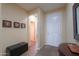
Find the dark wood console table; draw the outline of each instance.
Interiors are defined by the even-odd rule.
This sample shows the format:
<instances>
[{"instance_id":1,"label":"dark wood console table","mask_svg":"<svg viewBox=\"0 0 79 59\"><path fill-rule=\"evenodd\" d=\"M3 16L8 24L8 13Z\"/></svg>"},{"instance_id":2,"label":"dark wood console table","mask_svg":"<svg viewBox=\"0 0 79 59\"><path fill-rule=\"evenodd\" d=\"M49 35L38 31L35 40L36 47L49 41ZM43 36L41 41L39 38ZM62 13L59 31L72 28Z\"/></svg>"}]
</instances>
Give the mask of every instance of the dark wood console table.
<instances>
[{"instance_id":1,"label":"dark wood console table","mask_svg":"<svg viewBox=\"0 0 79 59\"><path fill-rule=\"evenodd\" d=\"M72 44L70 43L64 43L60 45L58 51L59 49L59 55L62 56L79 56L79 53L73 53L70 49L68 45L68 44Z\"/></svg>"}]
</instances>

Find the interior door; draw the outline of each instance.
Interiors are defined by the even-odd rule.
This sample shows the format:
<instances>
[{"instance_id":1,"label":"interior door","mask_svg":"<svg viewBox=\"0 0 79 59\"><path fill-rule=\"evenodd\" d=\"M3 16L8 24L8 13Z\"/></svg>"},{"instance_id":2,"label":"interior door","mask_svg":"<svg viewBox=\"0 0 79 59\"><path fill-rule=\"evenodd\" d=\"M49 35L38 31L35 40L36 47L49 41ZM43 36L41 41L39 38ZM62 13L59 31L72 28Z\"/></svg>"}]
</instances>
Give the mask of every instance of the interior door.
<instances>
[{"instance_id":1,"label":"interior door","mask_svg":"<svg viewBox=\"0 0 79 59\"><path fill-rule=\"evenodd\" d=\"M61 17L62 17L60 13L55 13L53 14L53 13L47 16L46 25L46 31L47 29L46 34L46 44L49 45L55 46L59 46L59 45L62 41L61 36L62 38L61 33Z\"/></svg>"}]
</instances>

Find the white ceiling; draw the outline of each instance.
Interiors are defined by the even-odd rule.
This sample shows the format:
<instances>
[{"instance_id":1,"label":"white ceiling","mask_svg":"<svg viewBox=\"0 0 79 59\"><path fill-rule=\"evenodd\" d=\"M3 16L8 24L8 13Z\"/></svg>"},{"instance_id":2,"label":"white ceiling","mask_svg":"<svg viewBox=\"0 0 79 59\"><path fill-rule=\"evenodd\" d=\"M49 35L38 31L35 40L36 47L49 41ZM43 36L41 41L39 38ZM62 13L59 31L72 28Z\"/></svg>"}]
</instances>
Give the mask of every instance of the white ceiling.
<instances>
[{"instance_id":1,"label":"white ceiling","mask_svg":"<svg viewBox=\"0 0 79 59\"><path fill-rule=\"evenodd\" d=\"M40 8L45 12L47 12L55 9L58 8L65 6L67 4L61 3L19 3L17 4L28 11L30 11L34 9L39 7Z\"/></svg>"}]
</instances>

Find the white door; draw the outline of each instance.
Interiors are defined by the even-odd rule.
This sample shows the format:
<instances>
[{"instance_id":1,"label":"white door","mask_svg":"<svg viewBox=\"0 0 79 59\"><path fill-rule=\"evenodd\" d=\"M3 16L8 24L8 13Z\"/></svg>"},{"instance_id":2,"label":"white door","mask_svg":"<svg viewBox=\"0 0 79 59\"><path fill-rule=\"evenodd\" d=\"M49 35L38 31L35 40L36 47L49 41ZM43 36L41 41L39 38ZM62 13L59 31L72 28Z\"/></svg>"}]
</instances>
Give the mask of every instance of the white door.
<instances>
[{"instance_id":1,"label":"white door","mask_svg":"<svg viewBox=\"0 0 79 59\"><path fill-rule=\"evenodd\" d=\"M53 14L48 14L46 20L46 31L47 29L46 36L46 45L58 46L61 42L61 20L62 18L60 13L51 13Z\"/></svg>"}]
</instances>

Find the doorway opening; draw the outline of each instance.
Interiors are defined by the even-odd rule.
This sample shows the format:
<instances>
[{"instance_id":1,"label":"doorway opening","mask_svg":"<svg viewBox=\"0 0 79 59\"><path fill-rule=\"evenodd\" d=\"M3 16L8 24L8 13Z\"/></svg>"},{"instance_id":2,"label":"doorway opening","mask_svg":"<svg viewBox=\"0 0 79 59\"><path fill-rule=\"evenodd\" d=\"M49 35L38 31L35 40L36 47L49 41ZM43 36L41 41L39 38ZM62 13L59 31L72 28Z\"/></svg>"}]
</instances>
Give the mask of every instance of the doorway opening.
<instances>
[{"instance_id":1,"label":"doorway opening","mask_svg":"<svg viewBox=\"0 0 79 59\"><path fill-rule=\"evenodd\" d=\"M31 15L30 17L29 15L29 55L35 55L37 52L37 43L38 45L37 36L37 17L36 19L35 15Z\"/></svg>"}]
</instances>

